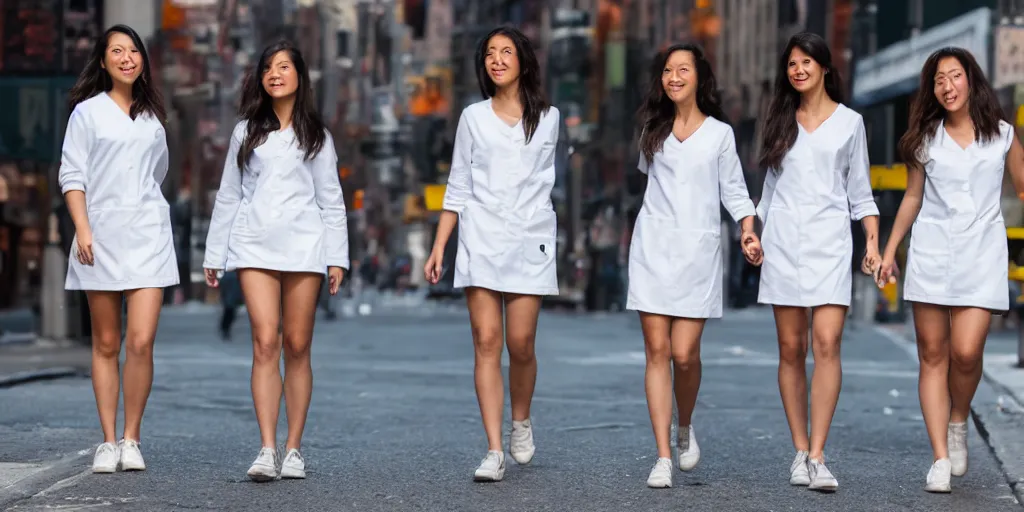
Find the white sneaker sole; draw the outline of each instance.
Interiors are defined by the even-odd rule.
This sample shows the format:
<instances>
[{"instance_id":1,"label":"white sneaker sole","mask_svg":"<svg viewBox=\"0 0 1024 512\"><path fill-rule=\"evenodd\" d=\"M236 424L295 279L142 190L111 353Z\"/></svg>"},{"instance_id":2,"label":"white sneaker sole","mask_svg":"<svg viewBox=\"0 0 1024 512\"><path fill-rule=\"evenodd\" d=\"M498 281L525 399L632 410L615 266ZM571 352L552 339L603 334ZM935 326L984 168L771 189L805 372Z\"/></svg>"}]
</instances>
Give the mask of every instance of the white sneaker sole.
<instances>
[{"instance_id":1,"label":"white sneaker sole","mask_svg":"<svg viewBox=\"0 0 1024 512\"><path fill-rule=\"evenodd\" d=\"M658 479L653 481L649 479L647 482L647 486L650 488L672 488L672 483L671 479L667 480Z\"/></svg>"},{"instance_id":2,"label":"white sneaker sole","mask_svg":"<svg viewBox=\"0 0 1024 512\"><path fill-rule=\"evenodd\" d=\"M282 479L305 479L306 475L304 469L282 468L280 475Z\"/></svg>"},{"instance_id":3,"label":"white sneaker sole","mask_svg":"<svg viewBox=\"0 0 1024 512\"><path fill-rule=\"evenodd\" d=\"M524 465L529 464L532 460L535 454L535 448L531 448L530 450L523 452L509 452L517 464Z\"/></svg>"},{"instance_id":4,"label":"white sneaker sole","mask_svg":"<svg viewBox=\"0 0 1024 512\"><path fill-rule=\"evenodd\" d=\"M92 468L92 473L102 474L106 474L115 473L117 470L117 465L109 466L97 466L93 465Z\"/></svg>"},{"instance_id":5,"label":"white sneaker sole","mask_svg":"<svg viewBox=\"0 0 1024 512\"><path fill-rule=\"evenodd\" d=\"M931 493L951 493L951 484L948 483L943 485L926 485L925 491Z\"/></svg>"},{"instance_id":6,"label":"white sneaker sole","mask_svg":"<svg viewBox=\"0 0 1024 512\"><path fill-rule=\"evenodd\" d=\"M808 489L821 492L835 492L838 488L838 484L828 483L820 483L816 484L809 484Z\"/></svg>"},{"instance_id":7,"label":"white sneaker sole","mask_svg":"<svg viewBox=\"0 0 1024 512\"><path fill-rule=\"evenodd\" d=\"M263 466L253 466L248 470L247 475L250 479L256 482L267 482L276 480L278 476L276 471L274 469Z\"/></svg>"},{"instance_id":8,"label":"white sneaker sole","mask_svg":"<svg viewBox=\"0 0 1024 512\"><path fill-rule=\"evenodd\" d=\"M127 464L122 461L121 464L121 471L146 471L146 466L144 462L140 464Z\"/></svg>"},{"instance_id":9,"label":"white sneaker sole","mask_svg":"<svg viewBox=\"0 0 1024 512\"><path fill-rule=\"evenodd\" d=\"M498 482L502 480L505 472L504 467L498 470L497 475L488 473L474 472L474 481L479 482Z\"/></svg>"}]
</instances>

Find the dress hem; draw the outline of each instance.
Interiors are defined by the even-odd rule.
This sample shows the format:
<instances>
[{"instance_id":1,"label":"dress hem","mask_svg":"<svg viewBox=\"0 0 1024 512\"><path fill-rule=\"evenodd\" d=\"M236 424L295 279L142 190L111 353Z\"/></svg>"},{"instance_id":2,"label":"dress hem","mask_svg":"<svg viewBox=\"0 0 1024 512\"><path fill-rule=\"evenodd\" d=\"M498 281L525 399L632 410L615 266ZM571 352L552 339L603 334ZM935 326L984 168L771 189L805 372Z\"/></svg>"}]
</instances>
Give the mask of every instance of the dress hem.
<instances>
[{"instance_id":1,"label":"dress hem","mask_svg":"<svg viewBox=\"0 0 1024 512\"><path fill-rule=\"evenodd\" d=\"M148 282L134 282L130 281L114 282L86 282L80 281L76 283L65 283L65 291L123 291L154 288L165 288L180 285L180 279L176 277Z\"/></svg>"},{"instance_id":2,"label":"dress hem","mask_svg":"<svg viewBox=\"0 0 1024 512\"><path fill-rule=\"evenodd\" d=\"M471 283L469 284L456 284L452 287L456 289L474 288L482 288L502 293L508 293L520 295L547 296L557 296L560 294L557 287L551 288L520 288L497 285L490 283Z\"/></svg>"},{"instance_id":3,"label":"dress hem","mask_svg":"<svg viewBox=\"0 0 1024 512\"><path fill-rule=\"evenodd\" d=\"M705 309L691 309L675 310L668 308L661 308L633 303L627 300L626 310L672 317L675 318L700 319L715 319L723 317L723 312Z\"/></svg>"},{"instance_id":4,"label":"dress hem","mask_svg":"<svg viewBox=\"0 0 1024 512\"><path fill-rule=\"evenodd\" d=\"M946 307L962 307L977 308L1000 312L1007 312L1010 308L1008 302L995 305L991 302L977 301L972 301L969 299L945 297L935 297L925 298L921 296L911 294L906 296L906 293L902 299L906 302L915 302Z\"/></svg>"},{"instance_id":5,"label":"dress hem","mask_svg":"<svg viewBox=\"0 0 1024 512\"><path fill-rule=\"evenodd\" d=\"M812 301L802 302L782 300L773 298L765 298L759 297L757 303L765 305L787 307L795 307L810 308L830 305L850 308L850 302L832 301Z\"/></svg>"}]
</instances>

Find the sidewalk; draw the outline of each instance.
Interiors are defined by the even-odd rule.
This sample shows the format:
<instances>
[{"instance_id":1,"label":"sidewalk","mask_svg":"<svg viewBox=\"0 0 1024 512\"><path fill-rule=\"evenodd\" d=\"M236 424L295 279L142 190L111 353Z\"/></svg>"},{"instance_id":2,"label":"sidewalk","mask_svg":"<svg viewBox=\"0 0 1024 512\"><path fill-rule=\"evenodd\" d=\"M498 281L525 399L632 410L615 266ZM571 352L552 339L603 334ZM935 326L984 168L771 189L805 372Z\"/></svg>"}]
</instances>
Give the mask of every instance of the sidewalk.
<instances>
[{"instance_id":1,"label":"sidewalk","mask_svg":"<svg viewBox=\"0 0 1024 512\"><path fill-rule=\"evenodd\" d=\"M91 364L91 348L76 342L49 342L38 340L25 343L0 343L0 389L33 381L69 377L79 375L87 375Z\"/></svg>"},{"instance_id":2,"label":"sidewalk","mask_svg":"<svg viewBox=\"0 0 1024 512\"><path fill-rule=\"evenodd\" d=\"M977 428L1002 466L1005 476L1020 501L1024 503L1024 369L1017 367L1017 329L992 330L987 338L984 356L983 370L984 374L972 405L972 413ZM905 324L879 325L879 330L901 340L907 353L916 358L916 349L912 319Z\"/></svg>"}]
</instances>

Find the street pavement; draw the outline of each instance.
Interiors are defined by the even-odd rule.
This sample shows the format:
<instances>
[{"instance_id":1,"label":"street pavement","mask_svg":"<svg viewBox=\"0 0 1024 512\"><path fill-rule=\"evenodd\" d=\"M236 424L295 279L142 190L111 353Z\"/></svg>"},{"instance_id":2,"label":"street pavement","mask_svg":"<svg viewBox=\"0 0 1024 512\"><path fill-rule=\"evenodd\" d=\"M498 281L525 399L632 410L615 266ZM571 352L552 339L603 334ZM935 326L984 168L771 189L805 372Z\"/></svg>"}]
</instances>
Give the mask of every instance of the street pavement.
<instances>
[{"instance_id":1,"label":"street pavement","mask_svg":"<svg viewBox=\"0 0 1024 512\"><path fill-rule=\"evenodd\" d=\"M647 489L645 481L656 455L643 393L644 355L635 314L599 315L543 314L538 337L539 376L533 412L537 453L532 464L521 468L510 458L503 483L474 484L471 473L487 449L473 389L473 359L468 322L464 312L448 309L427 315L383 314L317 323L313 352L315 390L303 447L308 479L254 484L244 476L260 445L249 390L251 350L243 316L231 343L217 338L215 313L167 314L162 320L155 351L156 380L143 427L142 446L149 469L142 473L93 475L87 470L99 433L90 383L83 377L29 383L0 390L0 508L11 510L105 510L474 511L772 510L871 511L912 510L999 511L1020 509L995 457L973 426L970 433L970 473L955 480L952 495L931 495L921 490L932 458L916 398L916 362L897 338L870 326L848 326L843 344L844 386L825 457L841 486L836 494L827 495L788 485L788 468L794 454L777 391L775 329L768 309L738 311L708 325L703 342L704 378L694 422L703 458L693 473L676 472L674 489ZM986 382L981 393L994 393Z\"/></svg>"}]
</instances>

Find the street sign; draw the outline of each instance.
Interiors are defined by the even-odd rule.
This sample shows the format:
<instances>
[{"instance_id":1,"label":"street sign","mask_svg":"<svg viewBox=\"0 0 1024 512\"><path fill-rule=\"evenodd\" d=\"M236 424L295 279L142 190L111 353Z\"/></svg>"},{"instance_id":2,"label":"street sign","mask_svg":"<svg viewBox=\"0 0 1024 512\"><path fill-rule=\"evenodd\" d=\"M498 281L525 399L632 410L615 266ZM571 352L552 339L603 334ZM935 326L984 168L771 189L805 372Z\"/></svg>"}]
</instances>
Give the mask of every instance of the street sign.
<instances>
[{"instance_id":1,"label":"street sign","mask_svg":"<svg viewBox=\"0 0 1024 512\"><path fill-rule=\"evenodd\" d=\"M40 78L0 77L0 124L0 159L20 159L47 162L56 162L60 160L60 150L68 114L66 105L67 93L74 82L74 77Z\"/></svg>"}]
</instances>

